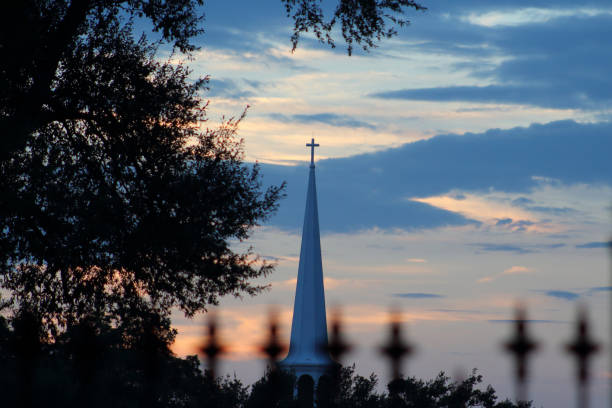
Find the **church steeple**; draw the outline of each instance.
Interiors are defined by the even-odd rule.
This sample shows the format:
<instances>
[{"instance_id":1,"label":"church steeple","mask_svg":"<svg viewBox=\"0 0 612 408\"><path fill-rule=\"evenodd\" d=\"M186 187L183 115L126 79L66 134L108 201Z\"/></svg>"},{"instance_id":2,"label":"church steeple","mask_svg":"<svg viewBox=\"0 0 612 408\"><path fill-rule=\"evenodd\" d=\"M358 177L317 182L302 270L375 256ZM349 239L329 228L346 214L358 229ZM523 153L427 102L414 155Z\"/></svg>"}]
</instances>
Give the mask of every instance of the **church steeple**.
<instances>
[{"instance_id":1,"label":"church steeple","mask_svg":"<svg viewBox=\"0 0 612 408\"><path fill-rule=\"evenodd\" d=\"M322 264L319 226L314 163L314 148L320 144L314 144L314 137L310 144L305 145L311 148L311 160L300 254L289 352L287 358L280 363L284 368L294 372L298 379L305 374L311 376L315 383L333 362L329 355L324 349L328 342Z\"/></svg>"}]
</instances>

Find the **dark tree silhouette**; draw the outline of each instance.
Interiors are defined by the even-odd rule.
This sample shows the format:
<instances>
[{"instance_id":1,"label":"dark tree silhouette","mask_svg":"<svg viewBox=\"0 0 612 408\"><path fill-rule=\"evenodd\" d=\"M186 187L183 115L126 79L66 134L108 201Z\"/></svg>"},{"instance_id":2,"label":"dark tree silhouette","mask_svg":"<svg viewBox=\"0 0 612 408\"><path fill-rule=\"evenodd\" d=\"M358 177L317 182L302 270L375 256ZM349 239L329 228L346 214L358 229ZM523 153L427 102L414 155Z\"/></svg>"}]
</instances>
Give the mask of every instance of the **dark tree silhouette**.
<instances>
[{"instance_id":1,"label":"dark tree silhouette","mask_svg":"<svg viewBox=\"0 0 612 408\"><path fill-rule=\"evenodd\" d=\"M389 395L388 406L393 407L454 408L480 407L487 408L527 408L532 407L532 402L522 401L517 404L507 400L497 403L498 398L493 388L489 384L484 391L477 388L482 382L482 376L474 369L471 375L464 380L451 382L449 377L442 371L434 380L424 381L413 377L396 379L388 384Z\"/></svg>"},{"instance_id":2,"label":"dark tree silhouette","mask_svg":"<svg viewBox=\"0 0 612 408\"><path fill-rule=\"evenodd\" d=\"M230 247L230 242L247 239L251 230L275 209L282 187L262 188L258 168L244 165L241 142L234 137L240 119L226 121L219 129L201 130L205 106L197 95L205 81L190 82L186 67L154 60L155 48L143 40L134 41L129 24L123 26L112 12L94 9L95 23L82 30L62 56L52 86L53 102L42 103L42 110L58 108L62 114L36 124L23 149L17 149L0 164L0 285L10 291L12 307L36 310L54 335L89 315L117 325L130 326L142 313L153 313L165 318L174 305L190 316L226 294L257 293L261 288L250 283L251 279L269 273L270 266L257 260L249 250L239 253ZM31 111L8 116L5 111L22 109L14 101L3 105L3 119L33 115ZM19 133L19 126L10 127L2 136Z\"/></svg>"},{"instance_id":3,"label":"dark tree silhouette","mask_svg":"<svg viewBox=\"0 0 612 408\"><path fill-rule=\"evenodd\" d=\"M256 382L251 387L251 391L246 401L245 408L298 408L298 402L294 399L293 392L297 379L285 371L272 367L267 370L263 377Z\"/></svg>"},{"instance_id":4,"label":"dark tree silhouette","mask_svg":"<svg viewBox=\"0 0 612 408\"><path fill-rule=\"evenodd\" d=\"M156 327L154 331L142 332L138 335L127 336L120 328L112 328L99 321L91 319L67 330L53 342L42 340L20 345L26 332L38 331L36 320L22 312L12 320L13 330L4 318L0 316L0 360L0 384L3 406L12 407L27 407L74 408L86 406L91 408L122 407L164 407L183 408L198 407L223 408L244 407L248 395L247 388L237 379L228 377L214 378L201 371L197 357L176 358L169 350L168 334ZM94 344L84 344L92 339L92 333L95 338ZM33 349L37 351L34 358L29 356ZM159 326L154 321L151 327ZM27 334L28 339L36 338Z\"/></svg>"}]
</instances>

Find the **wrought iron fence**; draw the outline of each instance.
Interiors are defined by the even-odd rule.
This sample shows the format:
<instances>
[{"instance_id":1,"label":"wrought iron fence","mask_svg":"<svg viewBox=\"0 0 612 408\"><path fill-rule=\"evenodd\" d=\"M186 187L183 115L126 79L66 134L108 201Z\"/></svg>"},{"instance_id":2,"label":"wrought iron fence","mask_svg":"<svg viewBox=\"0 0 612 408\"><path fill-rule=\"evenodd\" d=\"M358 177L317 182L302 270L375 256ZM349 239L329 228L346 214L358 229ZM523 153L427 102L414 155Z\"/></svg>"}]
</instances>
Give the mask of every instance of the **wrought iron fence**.
<instances>
[{"instance_id":1,"label":"wrought iron fence","mask_svg":"<svg viewBox=\"0 0 612 408\"><path fill-rule=\"evenodd\" d=\"M602 348L601 343L592 337L585 307L580 307L574 325L574 334L565 344L563 352L575 362L576 408L590 408L588 386L591 378L590 365L592 359ZM516 385L515 398L518 405L523 401L528 401L527 384L530 376L529 369L530 360L541 347L539 343L530 336L527 312L523 306L518 306L515 311L512 336L500 346L514 362L514 369L512 375ZM416 346L407 340L403 333L399 312L395 311L391 313L388 339L378 350L388 361L391 376L394 380L402 377L403 362L415 353ZM339 314L335 313L332 317L329 344L320 346L338 363L342 363L344 355L354 347L344 340L342 323ZM287 348L281 343L278 336L278 323L274 314L271 314L268 329L268 341L260 350L267 355L269 367L275 370L279 369L276 364L278 358ZM208 334L206 342L201 350L206 359L207 368L214 373L221 350L225 348L218 343L216 318L212 314L208 321ZM338 375L337 367L330 367L330 376ZM608 405L612 407L612 394Z\"/></svg>"},{"instance_id":2,"label":"wrought iron fence","mask_svg":"<svg viewBox=\"0 0 612 408\"><path fill-rule=\"evenodd\" d=\"M591 378L590 365L594 356L603 349L602 343L593 337L585 308L579 308L572 333L566 341L562 352L575 361L575 382L577 399L574 406L578 408L589 408L589 382ZM519 407L521 402L528 400L527 386L530 378L530 360L541 349L540 344L530 336L530 324L525 307L519 306L515 311L512 334L501 346L513 361L514 369L511 374L516 384L515 401ZM86 322L76 330L70 351L76 364L79 384L75 400L85 407L100 391L95 388L95 372L101 368L103 356L99 349L93 327ZM18 361L14 375L17 380L17 407L37 407L30 393L36 372L34 368L43 346L35 341L37 324L25 316L14 329L20 333L15 340L14 352ZM144 327L145 331L150 330L152 335L142 337L145 339L140 346L140 354L145 364L143 378L144 399L136 406L147 407L167 406L155 399L155 390L162 381L167 381L159 356L163 347L156 342L155 327ZM401 379L403 363L414 355L417 346L407 339L398 312L393 312L389 323L387 340L377 350L388 362L391 379ZM203 343L200 350L206 361L207 371L206 375L215 380L217 374L217 364L220 358L229 348L220 341L218 334L218 323L214 314L209 314ZM259 348L267 356L271 382L279 381L277 360L288 349L279 337L279 324L275 314L270 314L267 330L267 340ZM342 363L346 354L355 347L345 341L342 320L339 314L333 313L330 323L329 343L321 346L337 363ZM313 384L307 384L299 379L297 396L300 407L313 406ZM340 364L330 367L328 379L333 383L339 376ZM0 406L4 406L2 396L0 392ZM310 388L311 392L304 392L303 387ZM0 363L4 362L0 355Z\"/></svg>"}]
</instances>

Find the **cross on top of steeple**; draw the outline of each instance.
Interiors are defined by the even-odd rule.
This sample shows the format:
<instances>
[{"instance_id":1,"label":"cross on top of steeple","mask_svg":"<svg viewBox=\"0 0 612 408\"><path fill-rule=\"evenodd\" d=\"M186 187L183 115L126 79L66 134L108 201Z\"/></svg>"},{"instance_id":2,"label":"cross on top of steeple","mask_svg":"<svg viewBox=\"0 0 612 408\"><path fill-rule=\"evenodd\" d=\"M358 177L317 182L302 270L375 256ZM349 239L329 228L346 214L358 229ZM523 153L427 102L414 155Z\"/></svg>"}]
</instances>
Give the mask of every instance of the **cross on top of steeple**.
<instances>
[{"instance_id":1,"label":"cross on top of steeple","mask_svg":"<svg viewBox=\"0 0 612 408\"><path fill-rule=\"evenodd\" d=\"M307 147L311 147L311 167L314 167L314 148L320 146L319 144L315 144L314 142L314 138L312 138L311 141L311 143L307 143L306 145Z\"/></svg>"}]
</instances>

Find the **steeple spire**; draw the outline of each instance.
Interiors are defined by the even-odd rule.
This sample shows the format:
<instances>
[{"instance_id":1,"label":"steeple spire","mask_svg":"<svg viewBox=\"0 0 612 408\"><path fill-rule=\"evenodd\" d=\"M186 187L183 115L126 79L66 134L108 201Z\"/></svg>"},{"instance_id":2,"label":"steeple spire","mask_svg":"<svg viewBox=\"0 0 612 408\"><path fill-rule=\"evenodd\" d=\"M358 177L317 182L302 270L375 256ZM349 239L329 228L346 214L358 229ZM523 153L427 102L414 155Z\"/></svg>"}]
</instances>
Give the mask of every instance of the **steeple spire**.
<instances>
[{"instance_id":1,"label":"steeple spire","mask_svg":"<svg viewBox=\"0 0 612 408\"><path fill-rule=\"evenodd\" d=\"M294 372L298 379L305 374L311 376L316 383L332 363L332 359L324 349L328 342L322 265L314 161L314 148L320 145L314 143L314 138L306 146L311 148L311 159L303 229L292 325L290 347L287 358L281 362L282 367Z\"/></svg>"}]
</instances>

